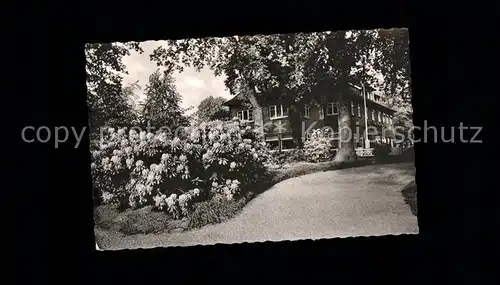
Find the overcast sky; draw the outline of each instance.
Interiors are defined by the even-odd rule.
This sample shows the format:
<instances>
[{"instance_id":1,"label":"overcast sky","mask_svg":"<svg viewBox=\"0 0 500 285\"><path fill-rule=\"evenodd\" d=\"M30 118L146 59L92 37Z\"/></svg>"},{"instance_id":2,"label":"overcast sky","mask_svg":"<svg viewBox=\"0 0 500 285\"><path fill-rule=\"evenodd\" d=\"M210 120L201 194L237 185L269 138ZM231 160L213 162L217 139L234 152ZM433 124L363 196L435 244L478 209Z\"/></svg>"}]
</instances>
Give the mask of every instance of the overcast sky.
<instances>
[{"instance_id":1,"label":"overcast sky","mask_svg":"<svg viewBox=\"0 0 500 285\"><path fill-rule=\"evenodd\" d=\"M201 100L211 95L216 96L221 96L228 99L232 98L225 86L223 81L224 77L215 77L212 71L208 69L198 72L193 68L185 68L184 72L180 73L175 73L176 86L183 99L181 106L184 108L191 106L197 107ZM149 41L140 43L145 53L141 54L132 51L130 56L126 56L123 61L129 74L124 76L124 85L132 83L138 80L138 84L143 88L147 85L149 76L157 69L156 64L148 59L153 50L164 43L163 41Z\"/></svg>"}]
</instances>

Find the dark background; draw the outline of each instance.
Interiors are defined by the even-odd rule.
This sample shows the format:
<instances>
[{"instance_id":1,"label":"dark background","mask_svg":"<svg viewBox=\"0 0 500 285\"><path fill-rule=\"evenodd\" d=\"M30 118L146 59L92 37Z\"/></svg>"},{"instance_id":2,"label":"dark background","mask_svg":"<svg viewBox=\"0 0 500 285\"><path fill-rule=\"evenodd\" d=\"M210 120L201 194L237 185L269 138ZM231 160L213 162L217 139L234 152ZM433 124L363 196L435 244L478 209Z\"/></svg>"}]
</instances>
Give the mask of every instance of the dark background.
<instances>
[{"instance_id":1,"label":"dark background","mask_svg":"<svg viewBox=\"0 0 500 285\"><path fill-rule=\"evenodd\" d=\"M357 284L359 279L401 284L419 282L453 282L450 278L466 284L482 284L478 273L488 267L479 254L493 252L485 246L484 225L491 227L484 214L488 207L480 206L478 198L493 201L480 190L498 189L498 183L488 184L484 178L493 169L484 162L494 159L486 135L490 131L486 125L495 111L484 108L494 106L495 80L485 79L491 72L484 68L492 62L492 54L484 49L491 33L485 30L489 26L471 18L480 11L471 7L445 6L437 7L405 2L355 2L348 7L346 3L327 2L323 4L307 2L262 3L248 2L207 3L207 8L202 2L150 4L124 2L117 7L99 2L69 2L55 4L26 1L13 11L15 40L3 43L14 50L5 58L13 63L8 71L13 89L6 97L15 103L4 103L4 113L16 116L4 121L17 123L13 130L14 146L3 151L14 159L8 166L15 176L9 176L1 188L6 192L19 194L20 209L10 213L5 220L13 220L15 230L5 229L6 235L13 237L15 246L4 244L6 250L13 250L17 272L15 284L60 280L67 283L100 284L142 283L245 282L256 277L263 282L289 282ZM70 126L80 129L87 124L84 42L139 41L173 38L258 33L274 33L327 30L388 28L410 26L413 101L415 125L423 125L423 119L436 126L455 127L462 121L465 125L483 126L482 144L416 144L416 157L420 234L416 236L394 236L233 245L110 252L96 252L93 234L92 198L88 141L83 140L77 150L70 141L57 150L50 144L27 144L22 142L20 132L25 125ZM483 8L481 19L492 9Z\"/></svg>"}]
</instances>

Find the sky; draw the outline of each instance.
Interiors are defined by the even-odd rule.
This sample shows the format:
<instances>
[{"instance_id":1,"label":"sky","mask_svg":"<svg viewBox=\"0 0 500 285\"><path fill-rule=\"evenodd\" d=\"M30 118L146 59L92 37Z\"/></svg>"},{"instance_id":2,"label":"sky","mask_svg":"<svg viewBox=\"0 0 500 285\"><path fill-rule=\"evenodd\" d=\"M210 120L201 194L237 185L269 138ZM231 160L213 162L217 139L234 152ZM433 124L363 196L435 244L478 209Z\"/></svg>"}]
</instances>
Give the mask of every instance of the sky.
<instances>
[{"instance_id":1,"label":"sky","mask_svg":"<svg viewBox=\"0 0 500 285\"><path fill-rule=\"evenodd\" d=\"M177 89L183 99L180 107L187 108L191 106L197 107L200 102L205 98L211 95L215 97L220 96L228 99L233 98L225 87L223 77L216 77L210 69L205 69L198 72L193 68L186 67L182 73L175 73L174 76ZM123 58L123 61L129 74L124 76L124 85L136 82L144 89L147 85L149 76L158 68L154 62L150 61L149 56L153 50L164 43L164 41L148 41L140 43L144 53L140 54L136 52L131 52L131 55ZM141 98L144 98L142 94Z\"/></svg>"}]
</instances>

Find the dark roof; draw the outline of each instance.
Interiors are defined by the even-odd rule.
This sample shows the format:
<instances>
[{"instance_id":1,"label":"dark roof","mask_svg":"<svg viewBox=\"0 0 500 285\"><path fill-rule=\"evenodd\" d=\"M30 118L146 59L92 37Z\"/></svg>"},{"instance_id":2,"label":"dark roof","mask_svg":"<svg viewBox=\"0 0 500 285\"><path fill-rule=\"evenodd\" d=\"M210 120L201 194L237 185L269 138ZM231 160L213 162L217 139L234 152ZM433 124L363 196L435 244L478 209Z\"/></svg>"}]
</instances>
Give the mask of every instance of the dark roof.
<instances>
[{"instance_id":1,"label":"dark roof","mask_svg":"<svg viewBox=\"0 0 500 285\"><path fill-rule=\"evenodd\" d=\"M242 94L240 93L227 101L222 105L227 106L232 106L239 105L243 102L246 101Z\"/></svg>"}]
</instances>

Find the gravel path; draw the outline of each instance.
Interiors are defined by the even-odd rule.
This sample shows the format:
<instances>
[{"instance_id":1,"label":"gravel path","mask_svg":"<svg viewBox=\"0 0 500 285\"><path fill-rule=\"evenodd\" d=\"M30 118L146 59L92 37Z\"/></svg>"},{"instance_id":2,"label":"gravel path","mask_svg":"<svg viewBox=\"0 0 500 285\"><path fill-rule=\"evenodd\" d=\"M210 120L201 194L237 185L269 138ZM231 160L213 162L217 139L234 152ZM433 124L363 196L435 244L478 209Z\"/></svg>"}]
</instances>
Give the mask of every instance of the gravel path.
<instances>
[{"instance_id":1,"label":"gravel path","mask_svg":"<svg viewBox=\"0 0 500 285\"><path fill-rule=\"evenodd\" d=\"M204 227L200 229L180 233L125 236L113 236L106 235L108 240L104 243L100 243L102 249L146 248L172 246L190 246L199 244L234 243L310 239L356 236L375 236L391 234L418 233L417 219L404 202L401 192L404 186L413 180L415 172L413 164L406 163L376 165L310 174L286 180L277 184L251 201L238 216L224 223Z\"/></svg>"}]
</instances>

